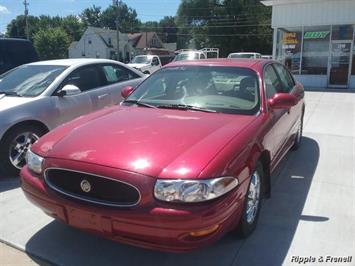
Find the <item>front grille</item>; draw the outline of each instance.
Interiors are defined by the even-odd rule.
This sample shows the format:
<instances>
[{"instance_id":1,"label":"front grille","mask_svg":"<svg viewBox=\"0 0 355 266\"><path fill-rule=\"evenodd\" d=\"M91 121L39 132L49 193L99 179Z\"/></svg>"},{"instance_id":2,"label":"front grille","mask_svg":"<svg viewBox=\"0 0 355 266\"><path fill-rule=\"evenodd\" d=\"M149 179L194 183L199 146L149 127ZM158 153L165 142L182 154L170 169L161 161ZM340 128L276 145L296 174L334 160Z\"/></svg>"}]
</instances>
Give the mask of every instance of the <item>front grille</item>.
<instances>
[{"instance_id":1,"label":"front grille","mask_svg":"<svg viewBox=\"0 0 355 266\"><path fill-rule=\"evenodd\" d=\"M45 182L50 188L63 195L88 202L109 206L120 206L125 207L137 205L140 199L140 194L137 188L127 183L110 178L87 173L72 170L51 168L46 170L45 175Z\"/></svg>"}]
</instances>

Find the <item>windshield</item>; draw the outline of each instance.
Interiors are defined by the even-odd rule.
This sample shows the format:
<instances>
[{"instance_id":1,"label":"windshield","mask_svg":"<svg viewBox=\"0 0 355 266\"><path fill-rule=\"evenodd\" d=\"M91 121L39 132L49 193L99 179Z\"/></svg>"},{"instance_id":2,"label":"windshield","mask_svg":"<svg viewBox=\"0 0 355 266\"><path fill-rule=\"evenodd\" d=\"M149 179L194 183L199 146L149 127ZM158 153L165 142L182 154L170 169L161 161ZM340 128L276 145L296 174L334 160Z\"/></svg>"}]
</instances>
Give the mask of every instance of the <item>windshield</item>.
<instances>
[{"instance_id":1,"label":"windshield","mask_svg":"<svg viewBox=\"0 0 355 266\"><path fill-rule=\"evenodd\" d=\"M199 54L197 53L180 53L182 54L178 54L175 58L174 61L193 60L198 59L199 59Z\"/></svg>"},{"instance_id":2,"label":"windshield","mask_svg":"<svg viewBox=\"0 0 355 266\"><path fill-rule=\"evenodd\" d=\"M255 72L246 68L226 67L192 66L186 67L172 67L166 68L152 75L139 86L126 101L127 104L139 101L139 103L148 104L155 107L162 108L169 106L187 106L219 112L234 114L254 114L259 110L260 102L258 80Z\"/></svg>"},{"instance_id":3,"label":"windshield","mask_svg":"<svg viewBox=\"0 0 355 266\"><path fill-rule=\"evenodd\" d=\"M254 58L254 54L232 54L231 53L230 58Z\"/></svg>"},{"instance_id":4,"label":"windshield","mask_svg":"<svg viewBox=\"0 0 355 266\"><path fill-rule=\"evenodd\" d=\"M38 65L25 65L14 69L0 76L0 94L2 93L10 95L15 95L19 96L32 97L37 96L46 90L51 83L68 67L64 66Z\"/></svg>"},{"instance_id":5,"label":"windshield","mask_svg":"<svg viewBox=\"0 0 355 266\"><path fill-rule=\"evenodd\" d=\"M150 58L147 56L137 56L135 57L134 57L131 63L136 64L150 64L151 62L151 58Z\"/></svg>"}]
</instances>

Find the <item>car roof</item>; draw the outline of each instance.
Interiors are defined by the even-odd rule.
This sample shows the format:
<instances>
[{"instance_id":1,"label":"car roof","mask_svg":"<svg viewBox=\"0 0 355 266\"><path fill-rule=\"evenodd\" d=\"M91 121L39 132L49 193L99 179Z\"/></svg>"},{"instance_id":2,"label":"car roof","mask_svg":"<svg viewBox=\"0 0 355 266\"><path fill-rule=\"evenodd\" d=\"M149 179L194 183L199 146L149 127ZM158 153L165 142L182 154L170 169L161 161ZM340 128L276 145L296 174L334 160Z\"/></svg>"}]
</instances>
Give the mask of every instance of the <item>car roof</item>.
<instances>
[{"instance_id":1,"label":"car roof","mask_svg":"<svg viewBox=\"0 0 355 266\"><path fill-rule=\"evenodd\" d=\"M268 62L269 62L273 60L261 59L243 59L223 58L221 59L208 59L198 60L176 61L166 65L167 67L180 66L222 66L237 67L252 68L258 65L263 65Z\"/></svg>"},{"instance_id":2,"label":"car roof","mask_svg":"<svg viewBox=\"0 0 355 266\"><path fill-rule=\"evenodd\" d=\"M106 59L86 58L76 58L74 59L62 59L54 60L40 61L28 64L29 65L49 65L68 66L81 65L97 63L120 63L117 61Z\"/></svg>"}]
</instances>

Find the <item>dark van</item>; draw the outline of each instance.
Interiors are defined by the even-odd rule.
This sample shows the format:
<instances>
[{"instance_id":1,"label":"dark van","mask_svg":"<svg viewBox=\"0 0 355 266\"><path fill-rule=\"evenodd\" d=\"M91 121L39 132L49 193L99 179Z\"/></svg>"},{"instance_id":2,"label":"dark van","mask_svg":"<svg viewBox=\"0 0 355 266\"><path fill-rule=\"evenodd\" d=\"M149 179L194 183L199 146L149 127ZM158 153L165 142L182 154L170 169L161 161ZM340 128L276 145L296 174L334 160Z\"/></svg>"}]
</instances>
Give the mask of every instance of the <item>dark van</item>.
<instances>
[{"instance_id":1,"label":"dark van","mask_svg":"<svg viewBox=\"0 0 355 266\"><path fill-rule=\"evenodd\" d=\"M38 61L38 55L35 49L30 41L21 39L5 38L0 38L0 74L1 74L13 68L23 64Z\"/></svg>"}]
</instances>

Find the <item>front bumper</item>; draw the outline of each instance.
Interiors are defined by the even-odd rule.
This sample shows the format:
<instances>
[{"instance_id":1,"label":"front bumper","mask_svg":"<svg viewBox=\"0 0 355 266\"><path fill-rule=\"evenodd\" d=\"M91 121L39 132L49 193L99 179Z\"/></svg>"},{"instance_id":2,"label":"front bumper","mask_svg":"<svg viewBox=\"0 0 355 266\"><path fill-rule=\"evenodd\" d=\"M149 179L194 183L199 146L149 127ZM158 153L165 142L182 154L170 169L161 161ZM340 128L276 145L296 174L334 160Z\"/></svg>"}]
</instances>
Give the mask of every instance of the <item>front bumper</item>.
<instances>
[{"instance_id":1,"label":"front bumper","mask_svg":"<svg viewBox=\"0 0 355 266\"><path fill-rule=\"evenodd\" d=\"M184 252L196 249L214 242L236 226L239 222L243 204L243 196L242 189L237 188L221 198L207 203L192 205L171 204L159 202L153 198L152 194L143 193L141 202L137 206L124 208L120 207L104 207L72 199L59 194L50 189L41 178L35 176L25 167L21 170L22 188L27 198L33 203L39 207L47 214L73 227L117 241L145 248L162 251L177 252ZM217 225L217 229L209 234L202 236L191 236L191 232L206 230ZM148 177L143 183L152 190L153 178ZM96 166L100 172L101 166Z\"/></svg>"}]
</instances>

